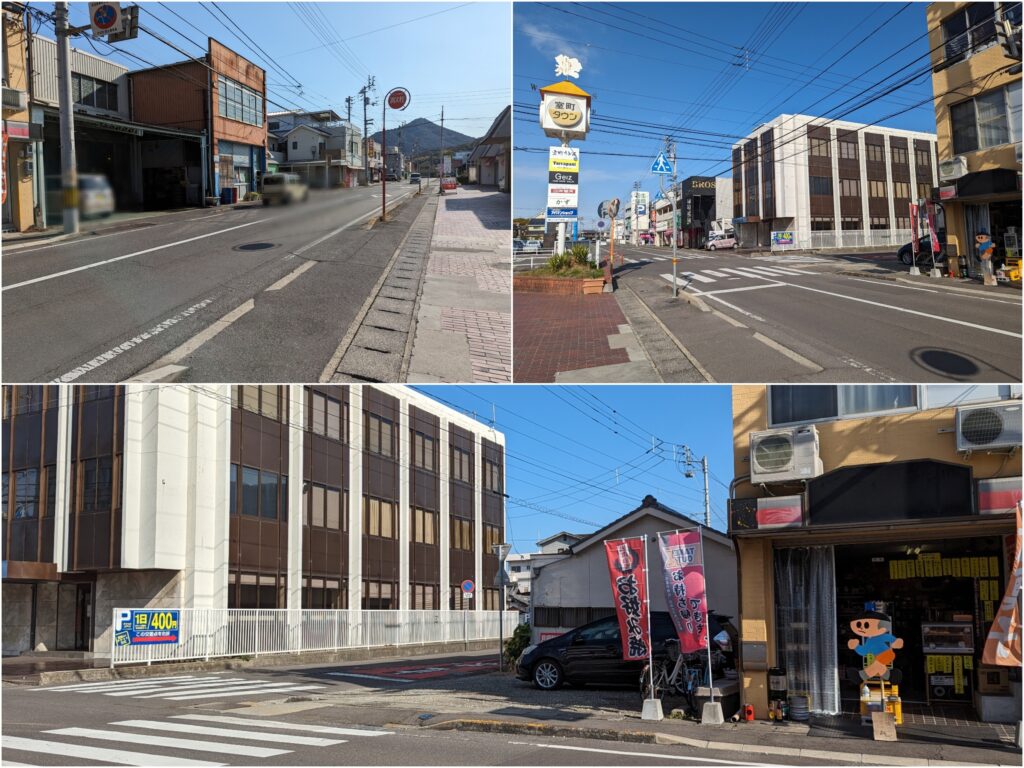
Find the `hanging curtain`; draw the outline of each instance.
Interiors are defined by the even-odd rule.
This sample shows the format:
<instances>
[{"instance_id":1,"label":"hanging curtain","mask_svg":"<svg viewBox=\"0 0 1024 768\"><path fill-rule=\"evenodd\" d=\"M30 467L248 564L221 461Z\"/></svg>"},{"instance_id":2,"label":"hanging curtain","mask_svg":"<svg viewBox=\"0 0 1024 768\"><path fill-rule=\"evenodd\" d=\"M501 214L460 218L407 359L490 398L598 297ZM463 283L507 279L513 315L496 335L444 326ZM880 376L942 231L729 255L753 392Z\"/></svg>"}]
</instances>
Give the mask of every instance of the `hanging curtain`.
<instances>
[{"instance_id":1,"label":"hanging curtain","mask_svg":"<svg viewBox=\"0 0 1024 768\"><path fill-rule=\"evenodd\" d=\"M807 693L810 711L820 714L837 714L841 711L839 690L836 601L833 547L788 548L776 550L774 559L776 584L778 664L786 669L789 693Z\"/></svg>"},{"instance_id":2,"label":"hanging curtain","mask_svg":"<svg viewBox=\"0 0 1024 768\"><path fill-rule=\"evenodd\" d=\"M978 258L975 237L979 229L985 229L992 235L988 204L980 205L964 205L967 242L960 247L968 257L969 270L972 277L981 275L981 264Z\"/></svg>"}]
</instances>

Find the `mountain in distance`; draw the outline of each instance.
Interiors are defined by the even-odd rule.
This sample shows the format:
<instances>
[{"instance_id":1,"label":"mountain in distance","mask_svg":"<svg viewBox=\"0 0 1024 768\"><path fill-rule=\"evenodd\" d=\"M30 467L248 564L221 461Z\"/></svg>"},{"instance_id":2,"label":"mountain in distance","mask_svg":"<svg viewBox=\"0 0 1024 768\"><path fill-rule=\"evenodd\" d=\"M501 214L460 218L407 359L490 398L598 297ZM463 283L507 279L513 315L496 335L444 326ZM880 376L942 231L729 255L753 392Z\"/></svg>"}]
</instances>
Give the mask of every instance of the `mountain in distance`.
<instances>
[{"instance_id":1,"label":"mountain in distance","mask_svg":"<svg viewBox=\"0 0 1024 768\"><path fill-rule=\"evenodd\" d=\"M389 149L398 146L405 156L421 155L441 148L441 125L424 118L416 118L400 129L396 124L393 128L389 123L387 140ZM466 149L474 145L477 139L445 127L443 131L444 138L443 145L446 150ZM370 137L375 141L381 143L382 133L379 131Z\"/></svg>"}]
</instances>

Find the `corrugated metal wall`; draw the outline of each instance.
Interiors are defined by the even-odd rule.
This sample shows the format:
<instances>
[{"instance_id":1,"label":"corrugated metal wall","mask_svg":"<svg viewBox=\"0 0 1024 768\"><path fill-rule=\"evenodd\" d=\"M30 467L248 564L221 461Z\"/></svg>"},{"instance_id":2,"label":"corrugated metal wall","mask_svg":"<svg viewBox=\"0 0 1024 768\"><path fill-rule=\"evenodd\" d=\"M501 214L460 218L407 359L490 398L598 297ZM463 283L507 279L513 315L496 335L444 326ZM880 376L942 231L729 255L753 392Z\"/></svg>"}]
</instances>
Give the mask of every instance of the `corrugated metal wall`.
<instances>
[{"instance_id":1,"label":"corrugated metal wall","mask_svg":"<svg viewBox=\"0 0 1024 768\"><path fill-rule=\"evenodd\" d=\"M72 49L71 62L72 72L84 74L109 83L116 83L118 90L118 112L113 112L108 110L89 107L78 107L94 114L116 115L124 119L130 119L130 104L127 73L128 68L110 61ZM55 41L35 36L32 38L33 74L33 96L35 101L52 106L58 106L57 49Z\"/></svg>"}]
</instances>

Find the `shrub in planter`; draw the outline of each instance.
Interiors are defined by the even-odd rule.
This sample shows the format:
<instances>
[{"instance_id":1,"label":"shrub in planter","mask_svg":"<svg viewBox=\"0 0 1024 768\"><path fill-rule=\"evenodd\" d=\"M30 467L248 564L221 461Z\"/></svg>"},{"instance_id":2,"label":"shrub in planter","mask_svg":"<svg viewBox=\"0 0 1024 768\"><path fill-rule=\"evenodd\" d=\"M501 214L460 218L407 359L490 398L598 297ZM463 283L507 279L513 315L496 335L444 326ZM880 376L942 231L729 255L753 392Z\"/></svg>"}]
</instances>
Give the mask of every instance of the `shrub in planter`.
<instances>
[{"instance_id":1,"label":"shrub in planter","mask_svg":"<svg viewBox=\"0 0 1024 768\"><path fill-rule=\"evenodd\" d=\"M582 266L587 265L590 261L590 251L588 246L581 244L576 244L569 248L567 253L571 258L574 264Z\"/></svg>"},{"instance_id":2,"label":"shrub in planter","mask_svg":"<svg viewBox=\"0 0 1024 768\"><path fill-rule=\"evenodd\" d=\"M550 257L547 263L549 269L553 272L559 272L563 270L566 270L572 266L572 259L568 254L565 253L561 254L555 254Z\"/></svg>"}]
</instances>

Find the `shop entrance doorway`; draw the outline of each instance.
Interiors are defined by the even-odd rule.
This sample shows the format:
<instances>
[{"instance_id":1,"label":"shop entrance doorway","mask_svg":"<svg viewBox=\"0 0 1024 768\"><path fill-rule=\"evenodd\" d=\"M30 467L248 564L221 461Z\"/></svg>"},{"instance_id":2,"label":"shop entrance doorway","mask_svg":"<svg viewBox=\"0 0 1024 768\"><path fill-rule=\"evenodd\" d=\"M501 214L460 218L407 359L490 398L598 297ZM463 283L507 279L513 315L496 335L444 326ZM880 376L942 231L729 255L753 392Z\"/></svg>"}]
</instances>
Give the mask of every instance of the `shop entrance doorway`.
<instances>
[{"instance_id":1,"label":"shop entrance doorway","mask_svg":"<svg viewBox=\"0 0 1024 768\"><path fill-rule=\"evenodd\" d=\"M848 641L855 637L849 625L871 603L892 618L892 633L903 640L903 647L897 650L891 675L905 704L961 706L973 710L972 694L985 638L1003 589L1002 541L999 537L834 546L835 568L837 637L841 697L847 710L859 701L861 657L848 648Z\"/></svg>"}]
</instances>

